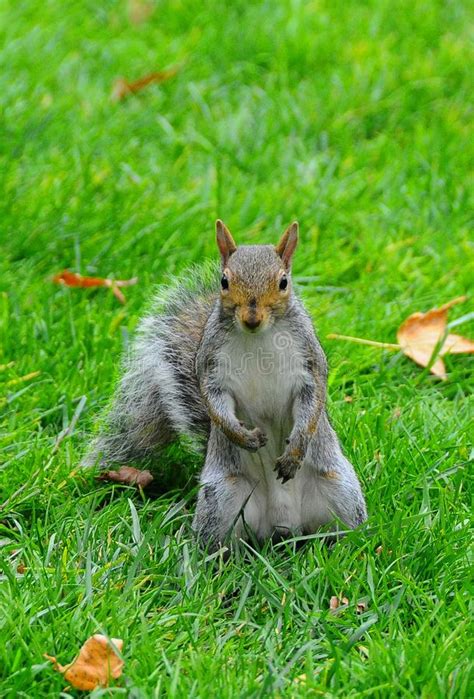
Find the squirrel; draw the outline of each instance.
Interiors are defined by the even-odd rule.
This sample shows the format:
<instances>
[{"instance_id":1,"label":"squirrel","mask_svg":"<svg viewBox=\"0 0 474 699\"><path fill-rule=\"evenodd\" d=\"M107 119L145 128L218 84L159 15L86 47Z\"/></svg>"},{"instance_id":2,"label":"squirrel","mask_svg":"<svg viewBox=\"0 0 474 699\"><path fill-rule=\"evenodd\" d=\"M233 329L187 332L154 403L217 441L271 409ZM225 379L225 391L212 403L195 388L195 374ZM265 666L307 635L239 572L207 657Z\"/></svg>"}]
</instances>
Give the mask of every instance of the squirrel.
<instances>
[{"instance_id":1,"label":"squirrel","mask_svg":"<svg viewBox=\"0 0 474 699\"><path fill-rule=\"evenodd\" d=\"M215 230L222 266L167 291L162 308L154 309L142 321L101 432L94 441L84 462L89 465L100 463L100 467L148 458L183 434L207 442L193 526L199 541L212 551L229 540L256 538L258 542L314 533L322 526L339 519L351 529L367 520L365 501L354 468L345 456L326 412L327 362L309 316L293 288L290 265L298 240L298 223L291 224L276 245L237 245L227 227L218 219Z\"/></svg>"}]
</instances>

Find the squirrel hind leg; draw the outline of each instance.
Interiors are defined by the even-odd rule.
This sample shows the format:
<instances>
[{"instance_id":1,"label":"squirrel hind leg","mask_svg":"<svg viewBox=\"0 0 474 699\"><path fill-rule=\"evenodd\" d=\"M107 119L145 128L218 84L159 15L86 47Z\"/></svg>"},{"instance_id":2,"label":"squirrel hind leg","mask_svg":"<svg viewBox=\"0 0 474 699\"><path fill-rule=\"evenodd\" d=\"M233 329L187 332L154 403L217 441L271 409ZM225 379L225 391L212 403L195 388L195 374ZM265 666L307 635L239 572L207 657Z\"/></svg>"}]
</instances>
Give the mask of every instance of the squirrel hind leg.
<instances>
[{"instance_id":1,"label":"squirrel hind leg","mask_svg":"<svg viewBox=\"0 0 474 699\"><path fill-rule=\"evenodd\" d=\"M367 513L365 501L360 482L353 466L343 453L337 436L328 419L327 414L322 414L318 428L318 432L312 440L307 453L307 459L316 473L318 494L326 503L326 509L345 524L348 528L354 529L367 519Z\"/></svg>"},{"instance_id":2,"label":"squirrel hind leg","mask_svg":"<svg viewBox=\"0 0 474 699\"><path fill-rule=\"evenodd\" d=\"M215 551L219 546L229 544L239 539L246 540L253 539L258 526L258 515L253 505L249 501L252 491L250 484L240 476L230 475L213 482L202 484L198 497L195 516L193 522L193 528L201 546L211 551Z\"/></svg>"},{"instance_id":3,"label":"squirrel hind leg","mask_svg":"<svg viewBox=\"0 0 474 699\"><path fill-rule=\"evenodd\" d=\"M327 502L327 508L337 520L338 519L345 524L349 529L354 529L365 522L367 518L367 511L364 497L359 483L350 463L347 461L346 470L333 475L331 472L320 474L318 480L318 488L320 493Z\"/></svg>"}]
</instances>

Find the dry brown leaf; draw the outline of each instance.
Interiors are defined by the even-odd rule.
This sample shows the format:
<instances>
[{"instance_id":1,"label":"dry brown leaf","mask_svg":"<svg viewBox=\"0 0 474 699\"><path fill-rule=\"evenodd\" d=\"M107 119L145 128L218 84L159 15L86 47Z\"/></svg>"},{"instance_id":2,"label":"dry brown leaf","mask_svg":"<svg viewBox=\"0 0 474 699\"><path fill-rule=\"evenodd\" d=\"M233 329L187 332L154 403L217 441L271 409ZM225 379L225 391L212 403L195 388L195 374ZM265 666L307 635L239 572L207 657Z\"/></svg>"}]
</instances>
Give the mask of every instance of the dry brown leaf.
<instances>
[{"instance_id":1,"label":"dry brown leaf","mask_svg":"<svg viewBox=\"0 0 474 699\"><path fill-rule=\"evenodd\" d=\"M367 609L367 603L361 600L362 601L357 602L356 607L356 612L357 614L361 614L365 612Z\"/></svg>"},{"instance_id":2,"label":"dry brown leaf","mask_svg":"<svg viewBox=\"0 0 474 699\"><path fill-rule=\"evenodd\" d=\"M442 379L446 379L446 371L442 357L448 354L474 353L474 341L456 334L446 333L448 312L451 307L466 300L467 296L460 296L439 307L423 313L418 312L411 315L401 324L397 332L398 344L381 342L367 339L333 333L327 335L328 339L340 339L389 350L400 350L411 359L423 367L428 367L435 350L437 355L430 369L432 373Z\"/></svg>"},{"instance_id":3,"label":"dry brown leaf","mask_svg":"<svg viewBox=\"0 0 474 699\"><path fill-rule=\"evenodd\" d=\"M111 678L117 679L122 673L124 663L111 645L107 637L100 634L95 634L87 640L81 648L77 657L71 663L64 666L60 665L54 657L44 654L44 656L54 664L54 669L63 674L66 680L74 687L78 689L91 691L98 687L108 687ZM111 642L121 653L123 645L123 640L112 638Z\"/></svg>"},{"instance_id":4,"label":"dry brown leaf","mask_svg":"<svg viewBox=\"0 0 474 699\"><path fill-rule=\"evenodd\" d=\"M112 90L112 100L119 101L132 94L139 92L149 85L155 83L162 83L175 76L178 71L177 67L166 70L153 72L131 82L122 77L115 79Z\"/></svg>"},{"instance_id":5,"label":"dry brown leaf","mask_svg":"<svg viewBox=\"0 0 474 699\"><path fill-rule=\"evenodd\" d=\"M329 607L331 611L333 613L337 610L342 606L348 606L349 602L349 601L347 597L338 598L337 596L332 596L330 599Z\"/></svg>"},{"instance_id":6,"label":"dry brown leaf","mask_svg":"<svg viewBox=\"0 0 474 699\"><path fill-rule=\"evenodd\" d=\"M135 485L144 489L153 481L153 477L149 470L140 470L133 467L123 466L117 471L105 471L98 476L98 480L105 481L111 481L128 485Z\"/></svg>"},{"instance_id":7,"label":"dry brown leaf","mask_svg":"<svg viewBox=\"0 0 474 699\"><path fill-rule=\"evenodd\" d=\"M455 334L446 334L446 328L449 308L466 300L465 295L452 300L438 308L432 309L425 313L418 312L411 315L400 326L397 333L397 339L404 354L423 367L428 367L434 352L438 346L438 355L430 368L431 373L446 380L446 371L442 356L449 353L474 353L474 341Z\"/></svg>"},{"instance_id":8,"label":"dry brown leaf","mask_svg":"<svg viewBox=\"0 0 474 699\"><path fill-rule=\"evenodd\" d=\"M106 278L85 276L66 270L53 276L53 282L61 284L70 287L86 288L101 287L105 287L109 288L119 301L124 304L126 301L124 294L120 291L120 287L125 287L135 285L139 279L137 277L127 280L114 280Z\"/></svg>"}]
</instances>

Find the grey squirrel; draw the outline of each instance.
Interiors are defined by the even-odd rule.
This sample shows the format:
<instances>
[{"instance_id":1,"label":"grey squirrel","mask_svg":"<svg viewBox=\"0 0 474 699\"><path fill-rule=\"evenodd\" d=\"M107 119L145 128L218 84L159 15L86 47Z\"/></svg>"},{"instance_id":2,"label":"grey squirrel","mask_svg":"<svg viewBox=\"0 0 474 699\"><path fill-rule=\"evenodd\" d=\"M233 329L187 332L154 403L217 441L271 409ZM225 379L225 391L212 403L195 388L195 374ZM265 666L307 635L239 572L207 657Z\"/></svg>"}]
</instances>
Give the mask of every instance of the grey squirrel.
<instances>
[{"instance_id":1,"label":"grey squirrel","mask_svg":"<svg viewBox=\"0 0 474 699\"><path fill-rule=\"evenodd\" d=\"M291 224L276 245L236 245L228 229L219 219L215 225L222 270L190 285L180 284L170 292L162 308L153 311L143 319L101 432L92 445L84 462L104 466L136 461L154 454L182 434L208 441L193 527L201 543L212 550L231 537L247 539L253 535L259 541L313 533L336 518L352 529L367 519L363 494L352 464L344 457L336 434L329 421L325 406L327 387L327 362L310 319L292 287L291 260L298 241L298 223Z\"/></svg>"}]
</instances>

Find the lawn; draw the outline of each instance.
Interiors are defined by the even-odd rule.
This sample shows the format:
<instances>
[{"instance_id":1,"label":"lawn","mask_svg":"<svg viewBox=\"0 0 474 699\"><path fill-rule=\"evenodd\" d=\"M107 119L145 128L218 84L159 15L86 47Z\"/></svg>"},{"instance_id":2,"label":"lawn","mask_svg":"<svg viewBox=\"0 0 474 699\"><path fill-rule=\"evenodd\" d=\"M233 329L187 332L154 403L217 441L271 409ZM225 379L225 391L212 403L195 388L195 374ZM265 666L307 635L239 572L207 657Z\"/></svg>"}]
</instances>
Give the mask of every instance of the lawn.
<instances>
[{"instance_id":1,"label":"lawn","mask_svg":"<svg viewBox=\"0 0 474 699\"><path fill-rule=\"evenodd\" d=\"M97 632L124 639L124 674L110 694L138 697L472 697L471 504L468 471L473 458L473 357L465 354L446 358L448 380L440 381L399 353L326 339L331 332L393 342L403 318L473 291L472 203L472 5L466 1L370 0L155 2L148 17L146 2L26 0L1 3L0 277L0 697L75 696L42 655L47 652L66 664L89 635ZM79 461L101 409L109 398L122 354L154 289L191 265L217 256L213 227L216 216L223 218L239 242L275 242L291 219L299 219L301 235L293 272L329 358L329 414L364 485L370 520L330 550L316 537L298 550L287 544L212 564L198 551L190 528L200 461L181 444L155 465L155 499L144 498L133 489L97 482L93 473L81 471ZM67 289L50 281L62 269L119 279L140 277L122 306L108 289ZM110 97L117 76L133 79L177 64L177 76L116 103ZM451 310L450 319L468 316L455 330L473 338L473 297ZM348 597L349 604L334 615L329 608L331 596Z\"/></svg>"}]
</instances>

